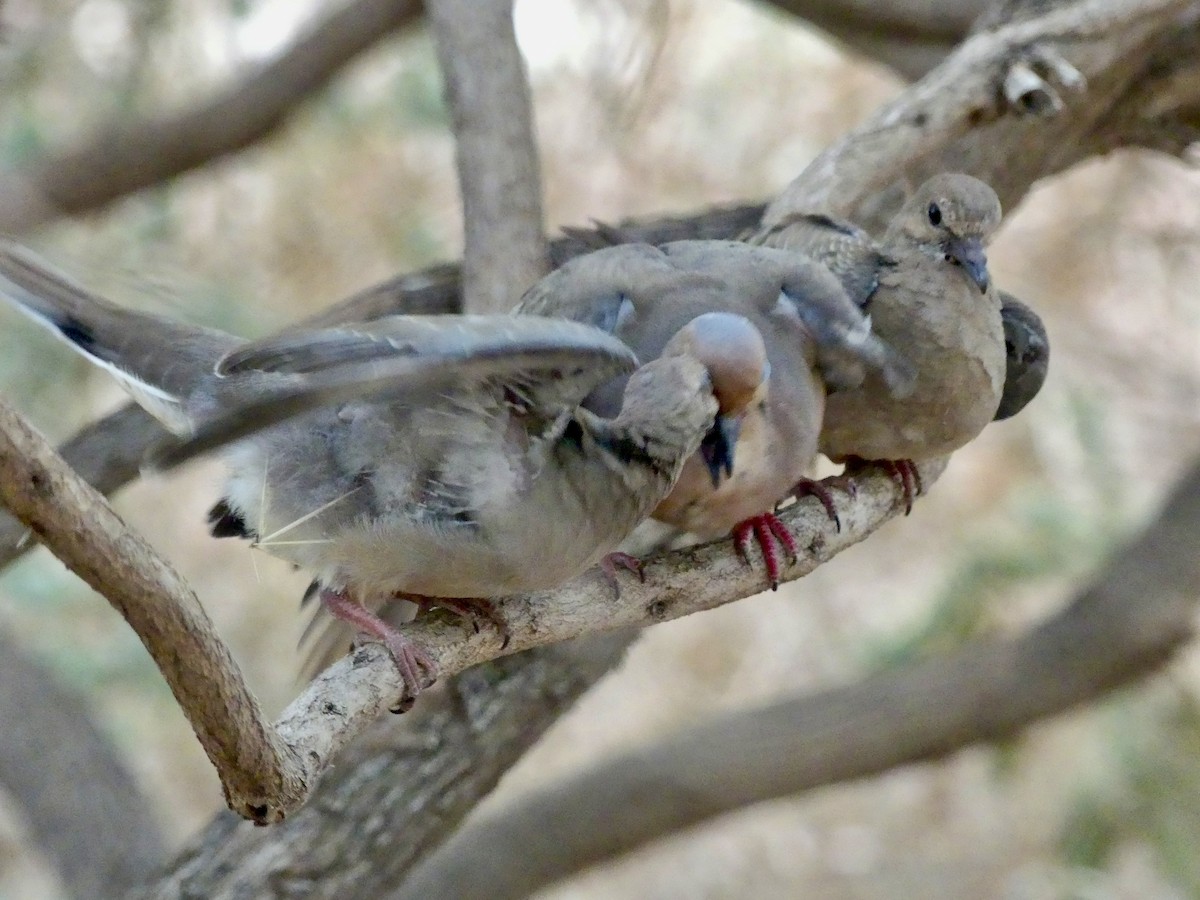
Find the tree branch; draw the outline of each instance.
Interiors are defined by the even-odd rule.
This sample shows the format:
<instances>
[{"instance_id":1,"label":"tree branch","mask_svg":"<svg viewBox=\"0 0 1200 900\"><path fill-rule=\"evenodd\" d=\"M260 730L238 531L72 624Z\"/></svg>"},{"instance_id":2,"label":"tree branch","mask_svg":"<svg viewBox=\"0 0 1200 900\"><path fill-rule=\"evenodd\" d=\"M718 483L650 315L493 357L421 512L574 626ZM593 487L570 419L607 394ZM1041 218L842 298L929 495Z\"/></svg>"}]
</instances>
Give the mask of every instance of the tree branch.
<instances>
[{"instance_id":1,"label":"tree branch","mask_svg":"<svg viewBox=\"0 0 1200 900\"><path fill-rule=\"evenodd\" d=\"M1128 546L1112 554L1094 580L1063 611L1016 638L972 641L947 657L926 660L876 675L853 685L726 715L616 758L465 826L390 896L394 900L441 896L465 900L517 900L577 871L723 813L825 785L870 776L907 763L941 757L975 742L1003 740L1031 723L1097 697L1157 669L1192 636L1200 588L1200 555L1196 551L1196 523L1200 521L1200 467L1198 463L1176 488L1162 515Z\"/></svg>"},{"instance_id":2,"label":"tree branch","mask_svg":"<svg viewBox=\"0 0 1200 900\"><path fill-rule=\"evenodd\" d=\"M312 28L282 54L207 102L183 112L119 124L98 134L75 149L51 157L28 168L0 176L0 231L12 233L31 229L60 217L97 209L125 195L156 184L252 145L274 131L298 105L330 81L347 63L392 32L417 22L423 10L418 0L357 0L340 8Z\"/></svg>"},{"instance_id":3,"label":"tree branch","mask_svg":"<svg viewBox=\"0 0 1200 900\"><path fill-rule=\"evenodd\" d=\"M89 425L59 448L62 457L84 480L102 494L110 493L137 477L141 461L147 449L169 434L151 416L139 407L129 405L99 421ZM38 544L28 539L29 530L25 524L0 510L0 568L4 567Z\"/></svg>"},{"instance_id":4,"label":"tree branch","mask_svg":"<svg viewBox=\"0 0 1200 900\"><path fill-rule=\"evenodd\" d=\"M427 0L426 7L435 37L456 139L456 159L463 206L465 240L462 282L465 308L472 312L494 312L510 310L525 290L549 270L549 253L543 234L541 188L530 91L513 26L512 0Z\"/></svg>"},{"instance_id":5,"label":"tree branch","mask_svg":"<svg viewBox=\"0 0 1200 900\"><path fill-rule=\"evenodd\" d=\"M128 528L100 495L90 488L8 404L0 400L0 500L82 579L108 599L138 635L159 668L221 778L228 804L250 816L261 808L293 805L307 794L307 788L296 776L296 761L264 719L237 666L192 591L140 536Z\"/></svg>"},{"instance_id":6,"label":"tree branch","mask_svg":"<svg viewBox=\"0 0 1200 900\"><path fill-rule=\"evenodd\" d=\"M1176 40L1177 30L1200 15L1196 0L1145 0L1139 4L1115 0L1081 0L1038 18L1026 19L973 35L941 65L816 158L768 207L763 225L773 225L794 212L818 209L838 215L851 215L869 229L883 225L903 199L903 190L940 171L967 171L990 182L1008 209L1039 179L1062 170L1090 156L1143 139L1151 124L1139 135L1126 120L1144 118L1146 82L1161 84L1165 73L1196 69L1194 58L1166 59L1155 50ZM1011 104L1003 88L1010 67L1030 60L1063 62L1086 82L1087 89L1045 116ZM1043 76L1046 88L1054 89L1052 71Z\"/></svg>"},{"instance_id":7,"label":"tree branch","mask_svg":"<svg viewBox=\"0 0 1200 900\"><path fill-rule=\"evenodd\" d=\"M202 897L224 900L261 894L267 885L289 884L310 900L382 896L431 847L441 842L503 775L588 688L619 663L627 646L640 632L623 631L566 645L548 646L480 665L423 694L419 705L401 718L382 717L321 780L320 796L337 798L336 803L312 802L272 829L252 829L228 812L221 815L194 840L163 879L145 890L140 899ZM357 846L387 847L365 867L358 855L347 853L341 835Z\"/></svg>"}]
</instances>

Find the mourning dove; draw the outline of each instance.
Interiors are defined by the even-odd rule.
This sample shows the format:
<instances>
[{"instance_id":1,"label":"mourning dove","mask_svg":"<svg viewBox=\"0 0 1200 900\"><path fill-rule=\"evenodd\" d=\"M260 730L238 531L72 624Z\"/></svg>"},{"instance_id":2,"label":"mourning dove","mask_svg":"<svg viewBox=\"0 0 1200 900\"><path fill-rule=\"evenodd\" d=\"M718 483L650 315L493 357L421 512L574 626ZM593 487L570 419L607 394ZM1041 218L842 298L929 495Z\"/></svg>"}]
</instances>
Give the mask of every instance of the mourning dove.
<instances>
[{"instance_id":1,"label":"mourning dove","mask_svg":"<svg viewBox=\"0 0 1200 900\"><path fill-rule=\"evenodd\" d=\"M1047 376L1050 350L1049 339L1041 319L1033 310L1010 294L1000 290L1001 309L1006 351L1006 374L1001 400L994 417L996 421L1009 418L1020 412L1039 392Z\"/></svg>"},{"instance_id":2,"label":"mourning dove","mask_svg":"<svg viewBox=\"0 0 1200 900\"><path fill-rule=\"evenodd\" d=\"M605 419L577 406L594 387L636 367L635 355L622 341L593 326L542 317L485 316L390 317L366 324L291 333L248 343L223 333L126 310L80 290L17 248L0 246L0 289L25 311L117 377L165 425L192 438L158 454L168 464L246 433L251 436L224 448L231 477L211 519L215 534L248 536L264 549L314 573L321 602L329 612L386 643L412 695L436 675L431 657L372 611L393 599L410 597L464 610L464 601L555 587L602 559L656 507L704 440L715 481L730 470L738 434L723 419L742 415L758 395L768 372L763 341L749 320L727 312L692 316L667 336L661 356L629 374L619 409Z\"/></svg>"},{"instance_id":3,"label":"mourning dove","mask_svg":"<svg viewBox=\"0 0 1200 900\"><path fill-rule=\"evenodd\" d=\"M804 481L815 455L825 402L825 379L833 379L848 385L860 383L867 368L899 394L910 388L913 370L870 333L870 325L829 272L809 259L783 251L726 241L685 241L656 246L624 243L573 259L526 293L516 310L519 314L556 315L595 325L623 339L643 360L657 356L674 330L702 311L725 310L747 317L764 336L771 375L740 421L727 415L724 423L738 430L738 453L733 476L718 485L702 452L687 461L677 485L654 512L655 519L706 540L733 534L743 556L751 535L759 541L772 585L778 584L780 569L775 540L794 556L795 540L774 515L775 504ZM619 376L590 394L583 405L603 416L617 409L623 382ZM814 490L836 520L828 493Z\"/></svg>"},{"instance_id":4,"label":"mourning dove","mask_svg":"<svg viewBox=\"0 0 1200 900\"><path fill-rule=\"evenodd\" d=\"M1004 386L1006 362L999 293L991 289L984 247L1002 219L999 201L991 187L968 175L947 173L931 177L908 199L879 242L853 224L818 214L795 214L750 239L755 243L798 251L826 264L871 319L874 333L910 360L918 370L914 391L900 398L874 372L858 387L829 395L819 446L834 461L886 460L904 485L908 499L920 489L913 461L951 453L975 437L996 414Z\"/></svg>"}]
</instances>

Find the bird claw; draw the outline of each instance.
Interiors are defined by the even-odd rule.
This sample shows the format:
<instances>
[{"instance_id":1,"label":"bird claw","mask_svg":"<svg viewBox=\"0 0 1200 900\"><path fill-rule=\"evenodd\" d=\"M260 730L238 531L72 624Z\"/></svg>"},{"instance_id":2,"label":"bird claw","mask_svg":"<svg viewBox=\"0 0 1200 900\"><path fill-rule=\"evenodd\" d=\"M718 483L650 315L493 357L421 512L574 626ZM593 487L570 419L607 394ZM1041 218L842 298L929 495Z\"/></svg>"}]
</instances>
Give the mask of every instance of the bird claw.
<instances>
[{"instance_id":1,"label":"bird claw","mask_svg":"<svg viewBox=\"0 0 1200 900\"><path fill-rule=\"evenodd\" d=\"M618 578L618 568L623 568L637 575L640 582L645 583L644 565L641 560L633 555L617 551L607 554L599 561L599 567L605 579L612 586L616 600L620 598L620 586Z\"/></svg>"},{"instance_id":2,"label":"bird claw","mask_svg":"<svg viewBox=\"0 0 1200 900\"><path fill-rule=\"evenodd\" d=\"M834 523L836 531L841 532L841 523L832 494L827 485L818 480L804 478L794 486L791 493L794 498L799 500L807 496L815 497L822 505L829 519ZM846 485L847 492L853 497L856 493L857 488L852 481L847 480Z\"/></svg>"},{"instance_id":3,"label":"bird claw","mask_svg":"<svg viewBox=\"0 0 1200 900\"><path fill-rule=\"evenodd\" d=\"M457 616L471 626L475 635L481 632L481 622L485 621L495 627L502 638L501 649L507 649L511 636L508 624L493 601L486 598L461 598L439 597L398 593L395 597L415 603L421 613L436 608L443 609Z\"/></svg>"},{"instance_id":4,"label":"bird claw","mask_svg":"<svg viewBox=\"0 0 1200 900\"><path fill-rule=\"evenodd\" d=\"M792 563L798 558L799 547L790 531L774 513L765 513L747 519L735 526L732 534L736 552L745 564L750 565L748 550L751 535L756 539L762 554L772 590L777 590L781 577L781 568L776 543L784 547Z\"/></svg>"},{"instance_id":5,"label":"bird claw","mask_svg":"<svg viewBox=\"0 0 1200 900\"><path fill-rule=\"evenodd\" d=\"M384 644L392 657L405 688L404 698L390 710L396 713L406 712L412 707L418 694L436 681L438 670L437 664L430 654L397 629L350 597L346 591L323 588L320 593L320 599L324 607L336 618L352 625L360 631Z\"/></svg>"},{"instance_id":6,"label":"bird claw","mask_svg":"<svg viewBox=\"0 0 1200 900\"><path fill-rule=\"evenodd\" d=\"M392 657L406 687L405 697L396 705L390 708L390 713L399 714L409 711L414 704L418 693L435 682L437 675L437 665L431 656L400 632L394 629L390 635L382 637L382 641ZM426 673L426 677L421 677L421 669Z\"/></svg>"},{"instance_id":7,"label":"bird claw","mask_svg":"<svg viewBox=\"0 0 1200 900\"><path fill-rule=\"evenodd\" d=\"M915 462L910 459L886 460L867 460L856 457L847 458L845 475L856 474L869 466L877 466L883 469L888 475L901 489L905 506L905 516L912 512L914 498L923 494L923 485L919 470Z\"/></svg>"}]
</instances>

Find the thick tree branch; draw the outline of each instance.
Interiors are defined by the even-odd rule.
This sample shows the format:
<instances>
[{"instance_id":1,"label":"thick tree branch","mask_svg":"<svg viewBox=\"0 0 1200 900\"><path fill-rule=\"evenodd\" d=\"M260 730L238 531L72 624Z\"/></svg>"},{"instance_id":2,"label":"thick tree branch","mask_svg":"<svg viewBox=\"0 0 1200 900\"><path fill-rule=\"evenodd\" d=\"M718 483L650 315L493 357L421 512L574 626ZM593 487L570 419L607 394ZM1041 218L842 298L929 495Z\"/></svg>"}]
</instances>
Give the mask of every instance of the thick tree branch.
<instances>
[{"instance_id":1,"label":"thick tree branch","mask_svg":"<svg viewBox=\"0 0 1200 900\"><path fill-rule=\"evenodd\" d=\"M157 184L257 142L276 129L297 106L331 80L346 64L389 34L419 20L422 10L419 0L356 0L338 9L308 31L280 56L199 106L180 113L122 123L96 135L77 148L49 158L28 168L0 176L0 233L29 230L58 217L97 209L127 194Z\"/></svg>"},{"instance_id":2,"label":"thick tree branch","mask_svg":"<svg viewBox=\"0 0 1200 900\"><path fill-rule=\"evenodd\" d=\"M323 778L317 799L274 828L256 829L225 812L200 834L166 875L139 897L184 898L201 896L221 900L260 895L271 885L288 884L309 900L378 897L387 892L430 847L440 843L513 764L592 685L620 662L626 647L640 632L623 631L579 642L536 649L471 669L450 680L445 689L428 690L414 710L399 719L383 716ZM346 845L387 847L365 867L357 855L345 852ZM336 803L322 803L319 797L337 797Z\"/></svg>"},{"instance_id":3,"label":"thick tree branch","mask_svg":"<svg viewBox=\"0 0 1200 900\"><path fill-rule=\"evenodd\" d=\"M497 312L511 309L524 291L549 270L549 253L543 233L539 156L535 139L530 91L513 26L512 0L427 0L426 7L435 37L456 139L456 158L463 208L465 241L462 283L465 309L472 312Z\"/></svg>"},{"instance_id":4,"label":"thick tree branch","mask_svg":"<svg viewBox=\"0 0 1200 900\"><path fill-rule=\"evenodd\" d=\"M973 35L940 66L819 156L767 209L763 224L771 225L797 211L818 209L841 215L852 215L869 228L883 224L903 199L903 190L940 171L966 171L988 180L1009 209L1036 180L1062 170L1091 155L1143 140L1152 129L1143 94L1147 81L1160 84L1167 73L1197 68L1193 57L1166 59L1156 51L1164 45L1178 49L1177 29L1187 26L1193 43L1200 5L1193 0L1082 0L1044 15ZM1045 61L1067 64L1066 73L1081 75L1087 86L1082 94L1069 94L1052 83L1054 71L1045 71L1046 85L1067 101L1050 115L1033 115L1025 106L1014 107L1005 96L1004 84L1012 65L1033 62L1046 69ZM1140 134L1129 119L1146 124Z\"/></svg>"},{"instance_id":5,"label":"thick tree branch","mask_svg":"<svg viewBox=\"0 0 1200 900\"><path fill-rule=\"evenodd\" d=\"M1137 540L1112 555L1093 581L1063 611L1017 638L972 641L950 656L927 660L873 676L853 685L724 716L616 758L464 827L390 896L395 900L442 896L465 900L516 900L585 867L626 852L659 837L744 806L886 771L899 765L942 756L973 743L1004 739L1035 721L1087 701L1156 670L1192 636L1200 589L1200 555L1196 551L1196 523L1200 521L1200 464L1176 488L1164 512Z\"/></svg>"},{"instance_id":6,"label":"thick tree branch","mask_svg":"<svg viewBox=\"0 0 1200 900\"><path fill-rule=\"evenodd\" d=\"M191 590L139 535L129 529L103 499L55 454L52 447L7 404L0 400L0 500L80 577L109 600L139 636L162 673L219 774L230 806L251 815L268 804L289 807L307 794L307 787L295 776L296 761L264 719L256 700L244 683L238 667Z\"/></svg>"},{"instance_id":7,"label":"thick tree branch","mask_svg":"<svg viewBox=\"0 0 1200 900\"><path fill-rule=\"evenodd\" d=\"M87 426L58 449L62 457L84 480L102 494L110 493L137 477L141 461L147 449L169 434L147 413L137 406L127 406L105 418ZM30 531L25 524L0 510L0 569L37 545L36 540L27 540Z\"/></svg>"},{"instance_id":8,"label":"thick tree branch","mask_svg":"<svg viewBox=\"0 0 1200 900\"><path fill-rule=\"evenodd\" d=\"M890 0L886 4L864 0L764 0L770 5L806 20L857 52L884 63L906 78L917 79L943 60L968 32L973 23L995 0Z\"/></svg>"}]
</instances>

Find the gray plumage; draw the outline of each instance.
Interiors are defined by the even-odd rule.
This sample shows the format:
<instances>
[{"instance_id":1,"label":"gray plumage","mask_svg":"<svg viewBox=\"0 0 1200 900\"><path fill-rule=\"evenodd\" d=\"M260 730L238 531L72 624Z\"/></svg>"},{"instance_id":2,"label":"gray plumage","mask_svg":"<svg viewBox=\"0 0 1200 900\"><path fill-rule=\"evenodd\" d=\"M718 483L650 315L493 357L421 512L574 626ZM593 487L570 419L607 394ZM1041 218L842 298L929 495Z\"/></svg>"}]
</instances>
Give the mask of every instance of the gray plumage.
<instances>
[{"instance_id":1,"label":"gray plumage","mask_svg":"<svg viewBox=\"0 0 1200 900\"><path fill-rule=\"evenodd\" d=\"M311 332L293 331L255 342L126 310L81 290L14 245L0 245L0 291L87 356L115 372L147 408L189 439L158 454L166 463L187 459L199 449L221 445L231 472L225 496L210 518L216 532L254 535L260 547L313 572L330 609L349 598L372 608L399 594L455 598L484 598L553 587L595 563L616 546L663 498L716 420L725 370L740 352L761 356L761 340L750 323L734 315L693 317L667 338L663 356L629 374L622 401L604 418L578 406L586 395L615 376L635 369L636 357L624 343L600 328L560 319L502 316L397 317ZM407 680L424 660L391 634L376 631L397 654L409 654Z\"/></svg>"},{"instance_id":2,"label":"gray plumage","mask_svg":"<svg viewBox=\"0 0 1200 900\"><path fill-rule=\"evenodd\" d=\"M672 333L697 313L721 310L747 317L763 335L770 377L741 422L734 476L714 487L699 456L689 460L674 490L655 512L656 519L707 539L725 536L740 523L768 512L806 476L817 448L825 400L825 378L860 383L866 371L878 371L902 394L913 375L909 364L871 334L868 322L825 268L793 253L728 241L687 241L663 245L625 244L578 257L541 281L522 298L517 313L561 316L602 327L628 343L643 360L656 357ZM614 409L622 388L618 377L587 397L585 406L603 415Z\"/></svg>"},{"instance_id":3,"label":"gray plumage","mask_svg":"<svg viewBox=\"0 0 1200 900\"><path fill-rule=\"evenodd\" d=\"M973 439L993 417L999 405L1005 377L1005 353L999 296L990 283L984 248L1001 221L1000 203L991 187L967 175L945 174L932 177L913 194L891 223L884 237L877 242L856 226L822 215L797 216L755 235L753 241L806 253L832 268L870 316L874 333L912 362L918 372L914 391L901 398L879 377L870 373L861 386L829 396L820 442L822 452L834 459L859 458L895 460L920 459L949 453Z\"/></svg>"}]
</instances>

